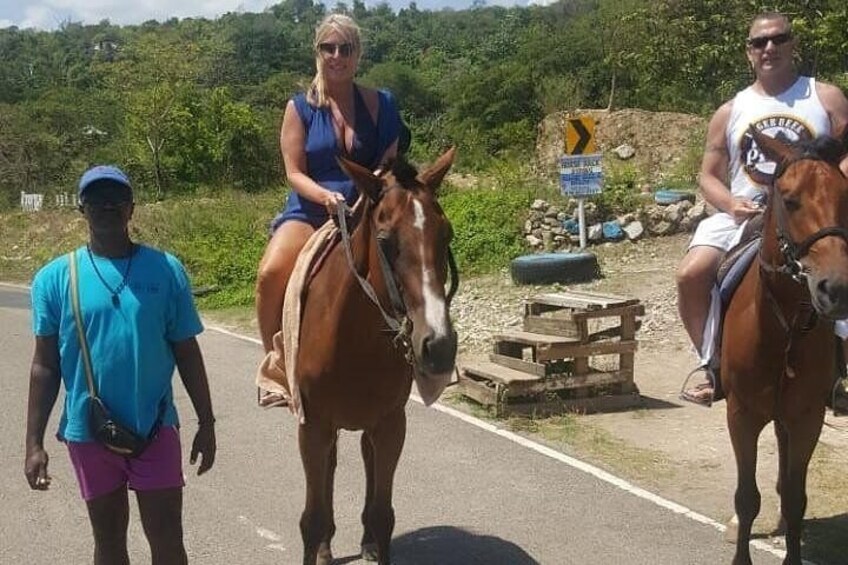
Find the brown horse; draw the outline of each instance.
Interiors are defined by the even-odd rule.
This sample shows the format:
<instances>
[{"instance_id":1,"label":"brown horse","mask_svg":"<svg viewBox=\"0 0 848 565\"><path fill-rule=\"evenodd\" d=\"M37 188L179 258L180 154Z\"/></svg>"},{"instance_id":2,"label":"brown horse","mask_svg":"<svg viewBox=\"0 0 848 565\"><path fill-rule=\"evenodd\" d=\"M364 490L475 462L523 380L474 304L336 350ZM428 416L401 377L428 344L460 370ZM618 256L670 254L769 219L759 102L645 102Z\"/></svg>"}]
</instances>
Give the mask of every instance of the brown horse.
<instances>
[{"instance_id":1,"label":"brown horse","mask_svg":"<svg viewBox=\"0 0 848 565\"><path fill-rule=\"evenodd\" d=\"M805 146L789 145L752 130L748 131L764 155L777 164L765 214L762 245L758 260L751 265L727 308L723 331L721 359L721 382L727 397L727 420L737 465L736 513L739 521L734 565L751 564L749 545L752 524L760 509L760 495L756 483L757 441L767 422L774 421L779 453L778 489L787 553L784 564L800 565L802 524L806 506L806 472L823 424L826 400L832 389L836 341L833 332L833 320L848 317L848 182L837 166L842 149L834 140L825 139Z\"/></svg>"},{"instance_id":2,"label":"brown horse","mask_svg":"<svg viewBox=\"0 0 848 565\"><path fill-rule=\"evenodd\" d=\"M366 472L366 499L361 517L364 530L361 543L363 558L390 564L390 543L395 521L392 500L393 477L404 444L406 427L405 408L414 378L426 404L435 402L453 375L458 340L449 316L449 305L459 279L449 248L453 231L437 200L436 191L455 158L452 148L420 175L406 162L394 162L390 170L377 176L350 161L341 160L342 166L366 198L346 247L344 240L332 250L310 283L302 307L302 319L295 380L300 392L306 422L299 426L299 446L306 477L306 503L300 524L304 547L303 565L328 564L332 561L330 542L335 530L333 514L333 485L339 429L362 430L361 450ZM450 271L450 291L444 292Z\"/></svg>"}]
</instances>

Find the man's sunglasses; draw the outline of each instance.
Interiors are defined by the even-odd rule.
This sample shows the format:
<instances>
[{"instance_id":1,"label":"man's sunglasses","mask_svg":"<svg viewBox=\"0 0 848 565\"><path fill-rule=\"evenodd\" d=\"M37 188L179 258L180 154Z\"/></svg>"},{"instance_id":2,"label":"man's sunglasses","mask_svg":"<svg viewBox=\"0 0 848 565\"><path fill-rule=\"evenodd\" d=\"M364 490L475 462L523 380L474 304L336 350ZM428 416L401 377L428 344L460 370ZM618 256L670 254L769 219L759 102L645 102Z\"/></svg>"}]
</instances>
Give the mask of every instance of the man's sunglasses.
<instances>
[{"instance_id":1,"label":"man's sunglasses","mask_svg":"<svg viewBox=\"0 0 848 565\"><path fill-rule=\"evenodd\" d=\"M748 46L756 49L764 49L770 41L776 46L782 45L788 42L792 39L792 34L787 32L782 33L769 36L763 36L748 38L747 43Z\"/></svg>"},{"instance_id":2,"label":"man's sunglasses","mask_svg":"<svg viewBox=\"0 0 848 565\"><path fill-rule=\"evenodd\" d=\"M341 43L339 44L326 42L318 43L318 50L325 55L332 56L337 54L343 58L349 58L353 52L353 45L350 43Z\"/></svg>"},{"instance_id":3,"label":"man's sunglasses","mask_svg":"<svg viewBox=\"0 0 848 565\"><path fill-rule=\"evenodd\" d=\"M114 207L126 205L132 202L132 193L121 191L114 191L107 193L97 191L93 191L89 194L82 195L81 204L93 207L100 208L107 206L112 206Z\"/></svg>"}]
</instances>

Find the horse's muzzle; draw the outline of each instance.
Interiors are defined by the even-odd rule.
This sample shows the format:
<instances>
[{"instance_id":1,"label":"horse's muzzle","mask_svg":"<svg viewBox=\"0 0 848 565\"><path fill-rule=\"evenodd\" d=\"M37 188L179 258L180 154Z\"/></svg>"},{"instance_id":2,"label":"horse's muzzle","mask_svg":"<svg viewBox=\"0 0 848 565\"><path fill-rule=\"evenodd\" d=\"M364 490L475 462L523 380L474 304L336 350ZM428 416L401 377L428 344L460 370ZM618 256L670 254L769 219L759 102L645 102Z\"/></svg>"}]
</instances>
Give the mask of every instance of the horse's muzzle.
<instances>
[{"instance_id":1,"label":"horse's muzzle","mask_svg":"<svg viewBox=\"0 0 848 565\"><path fill-rule=\"evenodd\" d=\"M808 279L809 289L811 294L813 305L817 312L826 318L835 319L841 319L848 318L848 281L843 277L834 278L826 277Z\"/></svg>"},{"instance_id":2,"label":"horse's muzzle","mask_svg":"<svg viewBox=\"0 0 848 565\"><path fill-rule=\"evenodd\" d=\"M425 374L435 375L447 373L451 372L455 364L457 349L457 333L451 329L447 334L439 336L430 335L426 336L422 339L419 355L420 366Z\"/></svg>"}]
</instances>

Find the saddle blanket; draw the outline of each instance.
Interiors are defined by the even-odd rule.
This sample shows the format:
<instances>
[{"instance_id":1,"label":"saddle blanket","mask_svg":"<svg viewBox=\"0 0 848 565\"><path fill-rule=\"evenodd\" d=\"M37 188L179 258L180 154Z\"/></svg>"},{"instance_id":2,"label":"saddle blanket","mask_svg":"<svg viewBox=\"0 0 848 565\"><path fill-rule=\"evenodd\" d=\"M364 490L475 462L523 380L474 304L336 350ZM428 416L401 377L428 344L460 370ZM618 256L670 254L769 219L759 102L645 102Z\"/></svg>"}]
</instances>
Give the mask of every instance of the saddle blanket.
<instances>
[{"instance_id":1,"label":"saddle blanket","mask_svg":"<svg viewBox=\"0 0 848 565\"><path fill-rule=\"evenodd\" d=\"M327 248L332 245L339 233L339 229L331 218L315 232L305 244L296 261L294 269L286 289L281 317L281 330L273 336L273 348L265 357L260 364L256 374L256 385L263 390L281 394L287 399L290 411L295 414L302 425L306 421L299 390L295 380L297 355L299 346L299 339L302 299L317 263L321 261Z\"/></svg>"}]
</instances>

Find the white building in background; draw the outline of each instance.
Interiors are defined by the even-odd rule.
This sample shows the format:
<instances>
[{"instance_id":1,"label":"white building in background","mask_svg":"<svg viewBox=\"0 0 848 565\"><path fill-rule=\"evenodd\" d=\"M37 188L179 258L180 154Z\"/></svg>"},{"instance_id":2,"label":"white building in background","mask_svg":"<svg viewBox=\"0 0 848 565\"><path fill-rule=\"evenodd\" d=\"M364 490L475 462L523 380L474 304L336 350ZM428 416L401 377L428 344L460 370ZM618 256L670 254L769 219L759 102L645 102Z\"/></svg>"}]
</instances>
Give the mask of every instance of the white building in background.
<instances>
[{"instance_id":1,"label":"white building in background","mask_svg":"<svg viewBox=\"0 0 848 565\"><path fill-rule=\"evenodd\" d=\"M36 212L41 210L43 202L43 194L29 193L22 192L21 193L21 209L26 212Z\"/></svg>"}]
</instances>

